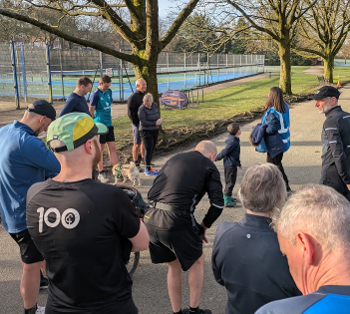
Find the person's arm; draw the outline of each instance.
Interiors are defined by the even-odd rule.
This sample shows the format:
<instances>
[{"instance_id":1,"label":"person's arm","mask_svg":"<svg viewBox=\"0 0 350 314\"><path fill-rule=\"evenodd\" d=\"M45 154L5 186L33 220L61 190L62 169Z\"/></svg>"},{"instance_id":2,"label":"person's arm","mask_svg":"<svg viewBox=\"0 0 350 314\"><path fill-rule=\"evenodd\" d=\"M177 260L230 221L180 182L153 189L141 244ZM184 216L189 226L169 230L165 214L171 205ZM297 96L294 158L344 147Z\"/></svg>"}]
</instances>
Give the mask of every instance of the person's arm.
<instances>
[{"instance_id":1,"label":"person's arm","mask_svg":"<svg viewBox=\"0 0 350 314\"><path fill-rule=\"evenodd\" d=\"M116 192L116 200L118 205L115 212L113 212L115 221L117 228L118 232L122 237L122 245L127 252L130 253L130 251L141 251L147 249L149 244L149 237L148 232L143 222L139 218L131 201L124 191L122 191L118 188L119 191Z\"/></svg>"},{"instance_id":2,"label":"person's arm","mask_svg":"<svg viewBox=\"0 0 350 314\"><path fill-rule=\"evenodd\" d=\"M221 153L222 152L219 152L216 157L215 160L216 161L220 161L223 157Z\"/></svg>"},{"instance_id":3,"label":"person's arm","mask_svg":"<svg viewBox=\"0 0 350 314\"><path fill-rule=\"evenodd\" d=\"M91 95L90 105L89 106L89 111L92 118L96 117L95 116L95 110L98 103L99 97L99 93L100 92L96 91Z\"/></svg>"},{"instance_id":4,"label":"person's arm","mask_svg":"<svg viewBox=\"0 0 350 314\"><path fill-rule=\"evenodd\" d=\"M202 223L205 229L211 227L212 225L221 214L224 207L224 203L222 191L222 186L219 172L213 163L213 166L207 169L208 173L206 185L206 191L207 191L211 207L210 205L208 211L203 220Z\"/></svg>"},{"instance_id":5,"label":"person's arm","mask_svg":"<svg viewBox=\"0 0 350 314\"><path fill-rule=\"evenodd\" d=\"M46 173L45 172L46 177L54 176L59 173L61 168L60 164L54 154L54 153L47 149L42 140L32 136L26 138L23 144L21 145L20 150L22 155L26 160L28 164L38 168L44 169Z\"/></svg>"},{"instance_id":6,"label":"person's arm","mask_svg":"<svg viewBox=\"0 0 350 314\"><path fill-rule=\"evenodd\" d=\"M223 224L219 224L219 225L216 232L213 245L212 256L212 269L215 280L221 285L224 286L224 282L221 275L221 269L220 262L221 258L220 257L220 253L222 249L222 247L220 247L220 241L222 233L220 230L222 229L221 226Z\"/></svg>"},{"instance_id":7,"label":"person's arm","mask_svg":"<svg viewBox=\"0 0 350 314\"><path fill-rule=\"evenodd\" d=\"M239 150L238 161L238 165L239 163L238 168L241 169L242 169L240 158L240 142L238 139L237 146L238 146L237 149Z\"/></svg>"},{"instance_id":8,"label":"person's arm","mask_svg":"<svg viewBox=\"0 0 350 314\"><path fill-rule=\"evenodd\" d=\"M220 160L230 154L234 150L237 145L237 143L233 141L232 141L228 143L227 143L225 148L218 154L215 160Z\"/></svg>"},{"instance_id":9,"label":"person's arm","mask_svg":"<svg viewBox=\"0 0 350 314\"><path fill-rule=\"evenodd\" d=\"M95 117L95 106L90 105L89 107L89 111L92 118L94 119Z\"/></svg>"},{"instance_id":10,"label":"person's arm","mask_svg":"<svg viewBox=\"0 0 350 314\"><path fill-rule=\"evenodd\" d=\"M127 107L128 105L128 116L134 126L138 127L138 121L139 123L138 114L138 110L137 105L135 102L135 96L131 96L128 100Z\"/></svg>"},{"instance_id":11,"label":"person's arm","mask_svg":"<svg viewBox=\"0 0 350 314\"><path fill-rule=\"evenodd\" d=\"M339 175L347 186L350 185L350 175L348 172L348 164L346 155L343 149L343 145L340 134L339 129L339 125L330 125L326 120L324 127L327 136L330 149Z\"/></svg>"},{"instance_id":12,"label":"person's arm","mask_svg":"<svg viewBox=\"0 0 350 314\"><path fill-rule=\"evenodd\" d=\"M266 120L267 127L265 131L265 133L269 135L273 135L277 133L280 128L280 123L278 118L271 112L266 116Z\"/></svg>"},{"instance_id":13,"label":"person's arm","mask_svg":"<svg viewBox=\"0 0 350 314\"><path fill-rule=\"evenodd\" d=\"M77 100L71 97L69 97L66 102L64 106L59 114L59 118L60 117L66 114L73 112L73 110L75 106Z\"/></svg>"},{"instance_id":14,"label":"person's arm","mask_svg":"<svg viewBox=\"0 0 350 314\"><path fill-rule=\"evenodd\" d=\"M128 239L131 241L132 245L132 252L136 252L146 250L149 246L149 235L147 230L143 222L140 222L140 227L138 232L136 236Z\"/></svg>"}]
</instances>

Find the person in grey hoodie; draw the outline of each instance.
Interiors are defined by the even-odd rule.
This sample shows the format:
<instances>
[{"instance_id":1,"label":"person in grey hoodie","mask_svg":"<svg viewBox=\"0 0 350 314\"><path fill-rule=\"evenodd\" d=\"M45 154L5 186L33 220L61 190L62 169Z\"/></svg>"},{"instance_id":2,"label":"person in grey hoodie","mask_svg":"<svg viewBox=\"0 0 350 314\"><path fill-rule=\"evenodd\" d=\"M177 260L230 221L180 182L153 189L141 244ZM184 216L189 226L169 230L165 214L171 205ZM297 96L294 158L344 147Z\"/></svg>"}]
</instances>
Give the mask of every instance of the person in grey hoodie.
<instances>
[{"instance_id":1,"label":"person in grey hoodie","mask_svg":"<svg viewBox=\"0 0 350 314\"><path fill-rule=\"evenodd\" d=\"M139 120L140 120L139 129L145 150L145 159L146 167L143 172L148 176L156 176L159 172L151 167L151 162L155 145L156 145L159 131L159 127L163 121L160 117L158 106L157 104L153 102L153 98L152 94L148 93L143 97L143 103L140 107L138 112Z\"/></svg>"}]
</instances>

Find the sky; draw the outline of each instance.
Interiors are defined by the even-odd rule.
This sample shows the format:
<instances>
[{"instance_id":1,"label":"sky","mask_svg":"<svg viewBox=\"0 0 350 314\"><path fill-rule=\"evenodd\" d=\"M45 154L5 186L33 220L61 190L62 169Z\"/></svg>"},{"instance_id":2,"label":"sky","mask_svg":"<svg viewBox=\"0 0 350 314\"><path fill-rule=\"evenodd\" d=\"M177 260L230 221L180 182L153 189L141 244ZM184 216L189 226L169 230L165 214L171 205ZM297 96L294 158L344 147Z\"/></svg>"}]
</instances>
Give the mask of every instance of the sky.
<instances>
[{"instance_id":1,"label":"sky","mask_svg":"<svg viewBox=\"0 0 350 314\"><path fill-rule=\"evenodd\" d=\"M159 16L162 17L166 17L167 13L166 9L169 7L174 6L174 1L168 0L158 0L159 12Z\"/></svg>"}]
</instances>

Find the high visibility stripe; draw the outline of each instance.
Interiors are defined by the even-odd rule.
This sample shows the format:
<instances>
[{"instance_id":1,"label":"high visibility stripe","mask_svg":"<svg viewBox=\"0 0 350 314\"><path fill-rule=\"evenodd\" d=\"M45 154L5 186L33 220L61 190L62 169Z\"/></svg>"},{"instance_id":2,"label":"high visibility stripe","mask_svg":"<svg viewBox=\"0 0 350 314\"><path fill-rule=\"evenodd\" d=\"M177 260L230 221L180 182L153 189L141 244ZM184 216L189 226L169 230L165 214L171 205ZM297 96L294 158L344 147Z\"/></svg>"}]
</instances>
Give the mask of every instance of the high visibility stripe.
<instances>
[{"instance_id":1,"label":"high visibility stripe","mask_svg":"<svg viewBox=\"0 0 350 314\"><path fill-rule=\"evenodd\" d=\"M332 130L339 130L337 128L329 127L331 128L326 128L325 131Z\"/></svg>"}]
</instances>

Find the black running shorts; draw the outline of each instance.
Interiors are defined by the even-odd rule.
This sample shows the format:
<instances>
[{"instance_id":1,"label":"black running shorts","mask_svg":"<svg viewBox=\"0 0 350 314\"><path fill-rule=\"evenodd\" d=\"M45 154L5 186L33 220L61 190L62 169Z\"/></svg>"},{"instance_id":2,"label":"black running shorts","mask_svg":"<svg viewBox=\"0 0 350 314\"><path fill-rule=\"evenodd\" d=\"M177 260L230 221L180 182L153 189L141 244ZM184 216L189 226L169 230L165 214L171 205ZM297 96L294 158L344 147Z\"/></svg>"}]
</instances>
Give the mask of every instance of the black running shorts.
<instances>
[{"instance_id":1,"label":"black running shorts","mask_svg":"<svg viewBox=\"0 0 350 314\"><path fill-rule=\"evenodd\" d=\"M114 128L113 126L109 126L108 129L108 133L106 134L100 134L99 137L100 144L105 144L107 142L115 142Z\"/></svg>"},{"instance_id":2,"label":"black running shorts","mask_svg":"<svg viewBox=\"0 0 350 314\"><path fill-rule=\"evenodd\" d=\"M25 229L25 230L18 233L10 233L10 236L16 241L20 248L21 259L23 263L28 264L30 264L38 262L45 260L44 259L42 255L37 248L32 239L28 231L28 229Z\"/></svg>"},{"instance_id":3,"label":"black running shorts","mask_svg":"<svg viewBox=\"0 0 350 314\"><path fill-rule=\"evenodd\" d=\"M177 213L165 210L157 209L149 209L145 215L144 220L150 236L150 244L149 248L152 262L156 264L159 263L167 263L178 259L183 270L186 271L201 257L203 250L203 244L204 228L196 222L194 227L192 224L192 220L190 214L186 213Z\"/></svg>"}]
</instances>

